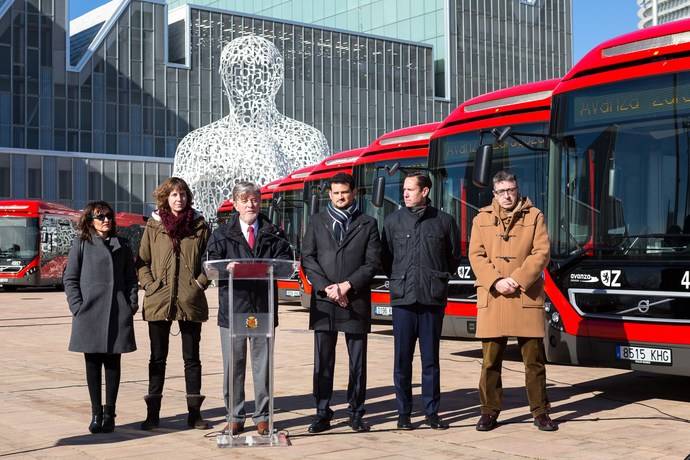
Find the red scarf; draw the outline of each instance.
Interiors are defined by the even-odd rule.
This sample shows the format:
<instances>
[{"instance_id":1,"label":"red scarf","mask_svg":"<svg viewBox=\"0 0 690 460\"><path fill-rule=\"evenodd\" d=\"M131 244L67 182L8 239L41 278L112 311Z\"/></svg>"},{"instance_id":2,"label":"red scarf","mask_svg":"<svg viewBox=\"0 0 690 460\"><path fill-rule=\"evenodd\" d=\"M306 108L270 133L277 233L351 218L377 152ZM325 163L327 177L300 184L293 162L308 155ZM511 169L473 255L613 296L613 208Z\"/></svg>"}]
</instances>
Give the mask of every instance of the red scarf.
<instances>
[{"instance_id":1,"label":"red scarf","mask_svg":"<svg viewBox=\"0 0 690 460\"><path fill-rule=\"evenodd\" d=\"M195 212L190 206L188 208L180 213L176 217L171 211L160 209L158 212L164 227L172 242L175 253L179 255L180 249L180 241L194 233L193 224Z\"/></svg>"}]
</instances>

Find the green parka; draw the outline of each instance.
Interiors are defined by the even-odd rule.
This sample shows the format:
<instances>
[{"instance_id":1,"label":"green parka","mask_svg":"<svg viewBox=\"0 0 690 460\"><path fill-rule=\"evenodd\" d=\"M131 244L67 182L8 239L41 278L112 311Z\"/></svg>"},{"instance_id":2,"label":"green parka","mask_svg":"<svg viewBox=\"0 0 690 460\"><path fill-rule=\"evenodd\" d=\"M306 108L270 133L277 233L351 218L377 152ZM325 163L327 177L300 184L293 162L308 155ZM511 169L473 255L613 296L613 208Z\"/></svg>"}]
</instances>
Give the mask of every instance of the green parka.
<instances>
[{"instance_id":1,"label":"green parka","mask_svg":"<svg viewBox=\"0 0 690 460\"><path fill-rule=\"evenodd\" d=\"M180 320L202 322L208 320L208 306L204 291L208 287L209 282L202 268L202 258L211 232L203 217L196 213L193 224L194 234L183 239L180 245L180 255L176 256L173 249L172 241L168 235L158 213L154 212L146 225L139 248L137 267L139 283L145 291L142 313L145 321Z\"/></svg>"}]
</instances>

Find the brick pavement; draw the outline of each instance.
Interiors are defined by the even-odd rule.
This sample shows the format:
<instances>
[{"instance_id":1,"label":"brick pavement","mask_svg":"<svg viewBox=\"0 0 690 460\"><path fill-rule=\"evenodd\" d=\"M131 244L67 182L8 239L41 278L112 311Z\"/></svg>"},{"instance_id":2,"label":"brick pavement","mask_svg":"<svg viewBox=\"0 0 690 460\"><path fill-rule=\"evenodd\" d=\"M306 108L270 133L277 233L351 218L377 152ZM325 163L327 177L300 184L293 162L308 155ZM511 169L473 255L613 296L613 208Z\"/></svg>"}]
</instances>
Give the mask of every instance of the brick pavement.
<instances>
[{"instance_id":1,"label":"brick pavement","mask_svg":"<svg viewBox=\"0 0 690 460\"><path fill-rule=\"evenodd\" d=\"M282 306L276 349L276 426L290 432L291 448L242 449L241 456L249 458L393 458L436 459L452 458L483 459L492 458L683 459L690 451L690 395L687 378L648 375L617 370L549 365L547 373L554 417L561 423L558 433L541 433L531 423L523 387L524 375L517 348L510 346L504 369L505 406L500 418L501 425L493 432L479 433L473 428L478 416L477 382L480 370L481 349L475 341L444 340L441 346L442 414L451 424L450 430L438 432L423 428L409 432L395 431L396 418L392 377L393 344L389 326L376 326L369 343L368 421L374 426L370 433L353 434L345 424L345 391L347 379L347 356L343 339L338 345L334 430L317 436L305 432L314 411L311 398L312 334L306 330L307 314L298 307ZM204 458L237 456L236 450L217 449L214 437L206 432L185 429L184 379L179 338L172 338L160 429L150 433L137 429L146 412L143 399L147 386L148 340L145 323L139 319L135 323L139 351L124 356L115 434L90 435L87 430L90 409L81 354L66 352L71 323L63 293L37 290L0 294L0 458ZM203 415L219 428L224 424L219 336L214 310L202 333L203 391L207 396ZM218 304L215 290L209 290L210 305ZM415 361L415 382L419 382L419 361ZM419 423L424 416L418 411L412 419ZM252 395L250 377L246 394ZM416 385L414 391L417 399L421 389Z\"/></svg>"}]
</instances>

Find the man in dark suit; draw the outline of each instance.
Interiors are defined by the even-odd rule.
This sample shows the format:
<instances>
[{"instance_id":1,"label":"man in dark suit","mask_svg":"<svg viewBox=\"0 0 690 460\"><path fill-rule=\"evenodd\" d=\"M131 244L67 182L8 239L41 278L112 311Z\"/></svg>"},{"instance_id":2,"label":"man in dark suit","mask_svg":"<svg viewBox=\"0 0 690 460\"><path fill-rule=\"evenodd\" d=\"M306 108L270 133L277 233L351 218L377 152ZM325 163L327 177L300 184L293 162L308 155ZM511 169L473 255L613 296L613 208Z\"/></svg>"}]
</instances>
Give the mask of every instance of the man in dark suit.
<instances>
[{"instance_id":1,"label":"man in dark suit","mask_svg":"<svg viewBox=\"0 0 690 460\"><path fill-rule=\"evenodd\" d=\"M332 395L336 345L339 332L344 332L349 356L349 380L347 392L351 428L357 432L368 432L370 428L362 419L365 409L367 336L371 328L371 299L370 282L381 269L380 260L381 247L376 220L361 213L356 204L354 181L351 175L339 172L330 180L329 203L326 210L312 217L303 240L302 251L302 267L313 288L310 315L310 329L314 330L314 371L313 390L317 411L316 418L309 428L309 433L318 433L330 429L330 421L333 415L330 405Z\"/></svg>"},{"instance_id":2,"label":"man in dark suit","mask_svg":"<svg viewBox=\"0 0 690 460\"><path fill-rule=\"evenodd\" d=\"M415 172L407 175L403 185L404 206L385 219L382 239L384 272L389 276L391 303L393 310L394 360L394 380L399 417L397 425L399 429L410 430L414 428L410 418L412 410L412 367L415 345L418 340L422 364L422 397L426 423L433 429L447 429L448 425L439 417L440 397L440 366L439 347L450 276L457 270L460 260L459 231L456 223L450 215L432 206L428 197L432 183L427 174Z\"/></svg>"},{"instance_id":3,"label":"man in dark suit","mask_svg":"<svg viewBox=\"0 0 690 460\"><path fill-rule=\"evenodd\" d=\"M221 337L221 348L224 366L224 398L230 421L223 431L236 435L243 433L246 417L244 389L248 344L251 357L255 399L253 418L259 435L269 435L269 356L270 350L268 338L264 336L236 337L230 338L228 310L229 296L233 295L234 313L266 313L270 307L274 309L274 326L278 326L278 312L277 291L274 285L274 305L269 305L267 282L254 280L236 280L230 293L228 280L220 280L219 285L219 298L218 321ZM234 205L238 212L230 217L227 223L220 225L213 233L209 241L205 259L212 260L235 259L293 259L292 251L283 231L271 223L260 211L260 188L252 182L238 182L232 192ZM229 375L233 378L233 407L230 407L230 394ZM230 347L233 358L230 363Z\"/></svg>"}]
</instances>

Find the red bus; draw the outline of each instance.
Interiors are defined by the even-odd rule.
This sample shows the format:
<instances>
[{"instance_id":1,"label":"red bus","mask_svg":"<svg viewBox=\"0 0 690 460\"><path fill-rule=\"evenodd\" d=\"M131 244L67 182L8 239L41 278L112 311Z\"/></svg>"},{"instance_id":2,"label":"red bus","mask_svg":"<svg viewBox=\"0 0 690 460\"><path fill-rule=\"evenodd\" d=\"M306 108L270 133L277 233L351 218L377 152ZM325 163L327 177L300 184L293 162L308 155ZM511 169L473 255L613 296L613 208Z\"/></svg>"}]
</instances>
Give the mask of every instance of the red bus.
<instances>
[{"instance_id":1,"label":"red bus","mask_svg":"<svg viewBox=\"0 0 690 460\"><path fill-rule=\"evenodd\" d=\"M548 204L546 214L552 245L552 264L545 277L548 300L546 348L548 360L554 362L613 367L690 376L690 20L683 20L630 33L600 44L582 58L561 81L553 94L550 165L548 173Z\"/></svg>"},{"instance_id":2,"label":"red bus","mask_svg":"<svg viewBox=\"0 0 690 460\"><path fill-rule=\"evenodd\" d=\"M235 212L233 203L232 199L228 199L223 202L217 211L216 218L215 222L211 223L212 227L214 228L224 223L226 223L230 216Z\"/></svg>"},{"instance_id":3,"label":"red bus","mask_svg":"<svg viewBox=\"0 0 690 460\"><path fill-rule=\"evenodd\" d=\"M2 200L0 204L0 283L7 292L22 286L62 286L62 276L66 265L68 253L75 235L80 213L62 205L48 202L32 200Z\"/></svg>"},{"instance_id":4,"label":"red bus","mask_svg":"<svg viewBox=\"0 0 690 460\"><path fill-rule=\"evenodd\" d=\"M355 162L366 149L358 148L337 153L325 159L320 163L313 166L311 172L304 178L303 189L303 199L304 205L302 226L300 235L303 236L305 228L311 215L318 213L321 207L326 205L329 201L328 191L329 179L339 172L353 173L353 166ZM309 308L312 290L311 286L300 267L299 276L302 297L301 300L302 304L305 308ZM361 206L362 200L358 197Z\"/></svg>"},{"instance_id":5,"label":"red bus","mask_svg":"<svg viewBox=\"0 0 690 460\"><path fill-rule=\"evenodd\" d=\"M268 213L272 222L282 228L293 249L295 258L299 261L304 219L304 210L303 185L305 179L316 166L312 165L296 170L284 178L270 183L264 189L272 194L271 199L266 200L262 194L262 203L270 203L270 209ZM278 294L280 302L300 302L301 297L299 276L296 272L290 280L278 280Z\"/></svg>"},{"instance_id":6,"label":"red bus","mask_svg":"<svg viewBox=\"0 0 690 460\"><path fill-rule=\"evenodd\" d=\"M429 157L429 165L434 185L430 194L434 205L453 216L459 225L462 261L457 273L450 281L448 299L442 334L453 337L474 337L476 329L476 295L475 280L467 256L472 220L480 208L490 203L492 199L491 189L474 186L472 180L476 151L481 144L493 144L493 161L490 166L492 174L501 169L510 168L518 175L521 192L529 197L538 208L545 210L548 163L548 154L545 138L549 127L552 92L559 80L549 80L541 82L521 85L478 96L463 103L445 119L432 136ZM498 133L509 125L517 136L497 140Z\"/></svg>"},{"instance_id":7,"label":"red bus","mask_svg":"<svg viewBox=\"0 0 690 460\"><path fill-rule=\"evenodd\" d=\"M384 134L371 143L357 160L352 170L360 196L363 212L377 219L380 231L382 231L384 219L391 213L399 209L402 203L402 185L406 172L414 170L427 170L429 139L440 123L430 123L403 128ZM387 277L380 275L374 279L372 286L372 320L379 322L392 322L392 312ZM380 176L386 180L380 204L372 201L374 184Z\"/></svg>"},{"instance_id":8,"label":"red bus","mask_svg":"<svg viewBox=\"0 0 690 460\"><path fill-rule=\"evenodd\" d=\"M136 258L138 250L143 233L148 217L142 215L123 212L117 212L115 218L117 229L117 234L127 239L133 254Z\"/></svg>"}]
</instances>

